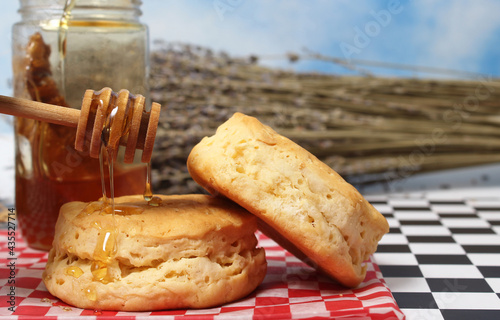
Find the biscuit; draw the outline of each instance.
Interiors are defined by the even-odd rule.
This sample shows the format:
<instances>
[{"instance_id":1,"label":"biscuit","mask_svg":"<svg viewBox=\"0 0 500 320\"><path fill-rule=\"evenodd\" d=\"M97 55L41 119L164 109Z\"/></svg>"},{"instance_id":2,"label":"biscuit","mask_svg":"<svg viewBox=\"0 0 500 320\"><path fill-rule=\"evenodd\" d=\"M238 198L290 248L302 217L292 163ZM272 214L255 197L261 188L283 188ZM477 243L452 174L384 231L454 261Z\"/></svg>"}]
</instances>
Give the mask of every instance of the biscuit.
<instances>
[{"instance_id":1,"label":"biscuit","mask_svg":"<svg viewBox=\"0 0 500 320\"><path fill-rule=\"evenodd\" d=\"M216 198L206 195L182 195L176 196L160 196L163 202L157 207L150 206L139 196L123 196L115 199L115 214L101 202L71 202L62 206L56 226L55 237L43 277L43 281L51 294L76 307L105 310L146 311L162 309L193 308L205 308L219 305L242 298L254 290L263 280L267 267L264 250L256 247L257 241L254 233L257 227L256 218L234 203L222 198Z\"/></svg>"},{"instance_id":2,"label":"biscuit","mask_svg":"<svg viewBox=\"0 0 500 320\"><path fill-rule=\"evenodd\" d=\"M386 219L352 186L333 170L303 148L264 125L254 118L237 113L218 128L215 135L203 138L192 150L188 158L188 169L194 180L212 194L222 194L248 210L259 218L259 228L285 248L312 266L324 272L346 286L355 288L366 276L366 267L364 263L376 249L379 240L389 229Z\"/></svg>"}]
</instances>

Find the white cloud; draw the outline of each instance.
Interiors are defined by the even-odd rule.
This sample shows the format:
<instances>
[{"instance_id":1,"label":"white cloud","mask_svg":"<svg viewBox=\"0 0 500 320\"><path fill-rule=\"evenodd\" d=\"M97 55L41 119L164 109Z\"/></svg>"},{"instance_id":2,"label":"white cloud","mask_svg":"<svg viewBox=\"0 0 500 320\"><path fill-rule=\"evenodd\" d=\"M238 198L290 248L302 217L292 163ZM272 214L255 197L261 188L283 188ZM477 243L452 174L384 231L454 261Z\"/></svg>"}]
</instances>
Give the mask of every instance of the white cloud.
<instances>
[{"instance_id":1,"label":"white cloud","mask_svg":"<svg viewBox=\"0 0 500 320\"><path fill-rule=\"evenodd\" d=\"M150 26L152 39L159 37L168 40L180 40L193 42L240 53L262 52L267 53L278 53L299 48L306 43L313 43L320 44L339 33L334 27L346 21L340 10L335 10L343 1L338 2L306 1L295 0L287 1L267 1L243 0L241 5L225 13L224 20L220 20L213 6L214 1L205 1L210 5L193 6L191 2L164 2L171 4L162 6L155 10L151 10L151 6L159 1L150 0L144 8L144 19Z\"/></svg>"},{"instance_id":2,"label":"white cloud","mask_svg":"<svg viewBox=\"0 0 500 320\"><path fill-rule=\"evenodd\" d=\"M473 1L463 0L449 1L438 3L434 1L428 0L419 2L414 4L417 31L418 31L416 40L420 45L425 47L417 63L457 69L473 71L479 69L479 65L483 56L493 44L498 45L498 33L500 29L500 20L498 16L500 9L500 2L493 0ZM492 42L496 36L496 43Z\"/></svg>"},{"instance_id":3,"label":"white cloud","mask_svg":"<svg viewBox=\"0 0 500 320\"><path fill-rule=\"evenodd\" d=\"M232 1L240 4L226 11L222 21L213 5L217 2L231 3L227 0L189 1L161 1L161 6L159 0L145 0L143 7L144 15L143 19L150 27L151 39L161 39L169 41L179 41L201 45L217 50L224 50L233 55L242 55L257 54L261 56L284 54L291 51L300 52L304 47L319 52L326 52L338 48L338 43L343 39L351 39L355 23L371 10L369 1L362 5L345 0L338 1L318 0L314 1L294 0L281 1L249 0ZM283 67L289 66L286 60L263 60L265 64Z\"/></svg>"},{"instance_id":4,"label":"white cloud","mask_svg":"<svg viewBox=\"0 0 500 320\"><path fill-rule=\"evenodd\" d=\"M317 0L313 1L297 0L238 0L174 1L144 0L144 15L143 20L149 24L152 38L191 43L226 51L233 55L257 54L261 56L283 54L291 51L300 52L303 47L328 55L344 57L339 45L342 42L353 44L356 27L362 29L374 19L370 12L386 9L390 1L340 1ZM493 44L492 37L499 32L500 22L496 15L500 10L500 2L495 0L482 0L478 1L458 0L440 2L427 0L409 2L401 0L402 12L392 16L389 25L381 27L380 33L370 39L370 44L351 57L354 58L473 71L479 71L485 53ZM222 21L213 3L238 3L224 13ZM263 60L266 64L283 67L289 66L288 61ZM319 64L303 62L299 65L302 70ZM342 73L342 68L328 68ZM387 75L395 71L389 69Z\"/></svg>"}]
</instances>

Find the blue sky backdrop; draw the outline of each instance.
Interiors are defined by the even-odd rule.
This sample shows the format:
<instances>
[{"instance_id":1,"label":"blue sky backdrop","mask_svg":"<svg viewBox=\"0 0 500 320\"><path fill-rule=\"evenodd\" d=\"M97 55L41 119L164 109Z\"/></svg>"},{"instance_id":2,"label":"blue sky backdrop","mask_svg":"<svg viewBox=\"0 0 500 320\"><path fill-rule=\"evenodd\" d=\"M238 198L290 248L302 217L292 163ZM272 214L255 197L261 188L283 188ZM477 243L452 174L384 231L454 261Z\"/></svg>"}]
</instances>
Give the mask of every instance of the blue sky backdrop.
<instances>
[{"instance_id":1,"label":"blue sky backdrop","mask_svg":"<svg viewBox=\"0 0 500 320\"><path fill-rule=\"evenodd\" d=\"M244 55L251 53L266 55L280 54L290 51L300 52L305 47L315 52L342 58L346 57L346 47L353 49L350 58L454 69L500 76L500 70L500 1L496 0L418 0L355 0L198 0L176 1L144 0L144 20L151 26L151 38L185 41L228 51L233 54ZM345 73L346 69L328 63L302 62L297 65L302 70L313 69L326 72ZM391 70L371 69L379 74L412 76L416 74ZM270 61L270 63L288 67L285 62Z\"/></svg>"},{"instance_id":2,"label":"blue sky backdrop","mask_svg":"<svg viewBox=\"0 0 500 320\"><path fill-rule=\"evenodd\" d=\"M304 48L328 56L459 70L496 77L500 77L500 0L376 0L155 0L143 0L141 20L149 25L151 40L179 41L205 46L217 50L224 50L232 55L243 56L254 54L264 57L291 52L302 53ZM0 49L0 95L11 95L11 89L8 84L11 77L10 42L10 31L12 24L21 19L17 12L19 1L7 0L2 2L0 29L2 45ZM292 65L285 59L262 59L263 63L273 66L304 71L316 71L343 74L353 74L349 70L338 65L315 61L301 61ZM442 77L446 74L428 74L408 71L363 67L378 75L393 76Z\"/></svg>"}]
</instances>

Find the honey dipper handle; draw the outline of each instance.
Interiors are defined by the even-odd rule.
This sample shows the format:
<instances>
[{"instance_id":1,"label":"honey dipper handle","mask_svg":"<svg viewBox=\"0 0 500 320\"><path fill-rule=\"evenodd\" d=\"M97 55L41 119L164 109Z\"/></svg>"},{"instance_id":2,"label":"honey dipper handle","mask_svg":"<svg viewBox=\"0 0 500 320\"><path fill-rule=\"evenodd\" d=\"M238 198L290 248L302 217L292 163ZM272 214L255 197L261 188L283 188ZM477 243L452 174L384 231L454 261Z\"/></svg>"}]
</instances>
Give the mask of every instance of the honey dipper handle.
<instances>
[{"instance_id":1,"label":"honey dipper handle","mask_svg":"<svg viewBox=\"0 0 500 320\"><path fill-rule=\"evenodd\" d=\"M14 98L0 95L0 113L21 117L67 126L71 127L75 127L77 126L80 114L80 110L53 105L19 98Z\"/></svg>"}]
</instances>

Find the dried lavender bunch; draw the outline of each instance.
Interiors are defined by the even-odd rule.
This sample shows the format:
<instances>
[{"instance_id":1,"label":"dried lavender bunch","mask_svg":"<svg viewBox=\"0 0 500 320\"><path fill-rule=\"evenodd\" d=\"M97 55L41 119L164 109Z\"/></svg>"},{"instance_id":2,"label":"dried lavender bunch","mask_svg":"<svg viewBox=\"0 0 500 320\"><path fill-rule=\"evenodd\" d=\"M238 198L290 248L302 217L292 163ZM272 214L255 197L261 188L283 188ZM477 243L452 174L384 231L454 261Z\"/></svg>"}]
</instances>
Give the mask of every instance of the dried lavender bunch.
<instances>
[{"instance_id":1,"label":"dried lavender bunch","mask_svg":"<svg viewBox=\"0 0 500 320\"><path fill-rule=\"evenodd\" d=\"M213 134L217 127L237 111L253 116L300 144L352 182L362 184L405 178L410 174L489 163L500 162L500 80L483 78L472 80L437 80L402 78L386 78L367 76L341 76L312 73L300 73L266 67L258 64L260 57L255 55L239 58L193 45L159 42L151 52L151 99L164 105L153 158L153 180L159 193L186 193L203 191L190 178L186 168L186 159L192 147L204 136ZM288 54L282 57L294 62L300 59L300 55Z\"/></svg>"}]
</instances>

